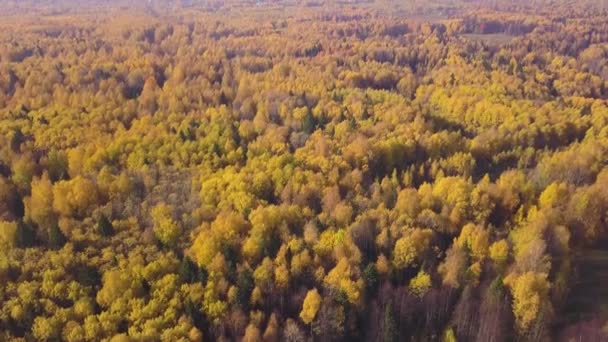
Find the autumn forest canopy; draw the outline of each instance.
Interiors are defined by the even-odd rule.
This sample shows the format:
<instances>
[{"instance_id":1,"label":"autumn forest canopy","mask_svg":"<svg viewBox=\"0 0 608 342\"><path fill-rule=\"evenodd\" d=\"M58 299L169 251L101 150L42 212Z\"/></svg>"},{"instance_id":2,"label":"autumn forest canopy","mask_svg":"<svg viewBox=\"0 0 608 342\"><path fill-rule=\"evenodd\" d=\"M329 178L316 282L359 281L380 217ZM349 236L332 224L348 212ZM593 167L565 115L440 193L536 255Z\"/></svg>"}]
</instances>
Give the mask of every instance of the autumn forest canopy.
<instances>
[{"instance_id":1,"label":"autumn forest canopy","mask_svg":"<svg viewBox=\"0 0 608 342\"><path fill-rule=\"evenodd\" d=\"M0 341L386 341L608 341L608 224L608 1L378 0L207 1L65 0L0 1Z\"/></svg>"}]
</instances>

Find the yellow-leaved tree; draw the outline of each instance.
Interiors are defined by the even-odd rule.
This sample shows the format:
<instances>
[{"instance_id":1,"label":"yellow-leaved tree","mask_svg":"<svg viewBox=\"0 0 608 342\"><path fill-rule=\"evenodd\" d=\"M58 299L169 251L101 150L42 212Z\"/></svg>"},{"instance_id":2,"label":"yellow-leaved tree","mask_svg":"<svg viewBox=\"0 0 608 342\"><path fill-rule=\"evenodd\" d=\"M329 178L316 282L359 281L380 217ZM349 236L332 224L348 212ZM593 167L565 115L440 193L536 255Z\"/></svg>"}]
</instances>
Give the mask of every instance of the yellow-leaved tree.
<instances>
[{"instance_id":1,"label":"yellow-leaved tree","mask_svg":"<svg viewBox=\"0 0 608 342\"><path fill-rule=\"evenodd\" d=\"M356 305L361 299L364 282L360 279L356 280L353 279L354 271L347 258L343 257L338 263L327 275L323 280L326 284L344 292L349 302Z\"/></svg>"},{"instance_id":2,"label":"yellow-leaved tree","mask_svg":"<svg viewBox=\"0 0 608 342\"><path fill-rule=\"evenodd\" d=\"M410 291L416 296L421 297L425 294L432 285L431 278L429 274L421 270L410 282L409 287Z\"/></svg>"},{"instance_id":3,"label":"yellow-leaved tree","mask_svg":"<svg viewBox=\"0 0 608 342\"><path fill-rule=\"evenodd\" d=\"M96 185L90 180L81 176L78 176L68 181L61 181L56 183L53 187L53 209L60 215L68 217L75 215L80 216L84 216L94 205L98 203L99 198Z\"/></svg>"},{"instance_id":4,"label":"yellow-leaved tree","mask_svg":"<svg viewBox=\"0 0 608 342\"><path fill-rule=\"evenodd\" d=\"M309 324L313 321L320 307L321 297L318 292L316 288L308 291L303 303L302 311L300 313L300 317L304 323Z\"/></svg>"},{"instance_id":5,"label":"yellow-leaved tree","mask_svg":"<svg viewBox=\"0 0 608 342\"><path fill-rule=\"evenodd\" d=\"M31 185L31 195L27 203L27 213L30 218L41 227L47 227L51 225L54 218L53 205L53 188L48 176L45 172L41 178L33 178Z\"/></svg>"},{"instance_id":6,"label":"yellow-leaved tree","mask_svg":"<svg viewBox=\"0 0 608 342\"><path fill-rule=\"evenodd\" d=\"M14 246L15 242L16 235L17 229L17 224L14 222L4 221L0 221L0 247L2 250L6 250Z\"/></svg>"},{"instance_id":7,"label":"yellow-leaved tree","mask_svg":"<svg viewBox=\"0 0 608 342\"><path fill-rule=\"evenodd\" d=\"M497 241L490 246L489 251L490 257L496 265L500 267L505 264L509 256L509 247L507 241L504 239Z\"/></svg>"},{"instance_id":8,"label":"yellow-leaved tree","mask_svg":"<svg viewBox=\"0 0 608 342\"><path fill-rule=\"evenodd\" d=\"M414 229L410 231L396 242L394 250L393 262L397 268L402 269L408 267L414 263L429 246L433 233L431 229Z\"/></svg>"},{"instance_id":9,"label":"yellow-leaved tree","mask_svg":"<svg viewBox=\"0 0 608 342\"><path fill-rule=\"evenodd\" d=\"M488 253L489 243L489 234L487 230L480 226L472 224L466 224L462 229L461 233L457 240L458 245L462 248L466 247L470 252L471 256L476 260L483 260Z\"/></svg>"},{"instance_id":10,"label":"yellow-leaved tree","mask_svg":"<svg viewBox=\"0 0 608 342\"><path fill-rule=\"evenodd\" d=\"M513 311L516 321L517 327L523 332L529 329L536 319L540 317L547 305L551 305L548 301L548 296L550 284L545 273L527 272L523 274L512 274L505 278L504 283L510 288L513 299Z\"/></svg>"},{"instance_id":11,"label":"yellow-leaved tree","mask_svg":"<svg viewBox=\"0 0 608 342\"><path fill-rule=\"evenodd\" d=\"M169 206L163 203L160 203L152 209L152 217L154 224L154 232L158 240L165 246L174 246L178 239L182 231L180 226L173 218L173 209Z\"/></svg>"}]
</instances>

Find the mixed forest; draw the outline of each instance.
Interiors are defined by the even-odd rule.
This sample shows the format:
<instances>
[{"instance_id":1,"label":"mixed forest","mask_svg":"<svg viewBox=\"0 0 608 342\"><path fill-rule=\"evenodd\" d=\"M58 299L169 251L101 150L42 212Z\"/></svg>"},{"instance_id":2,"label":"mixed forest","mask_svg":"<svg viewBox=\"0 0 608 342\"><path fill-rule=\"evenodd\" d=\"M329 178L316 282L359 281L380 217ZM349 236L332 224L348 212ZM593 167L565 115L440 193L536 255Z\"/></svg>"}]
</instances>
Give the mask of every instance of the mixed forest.
<instances>
[{"instance_id":1,"label":"mixed forest","mask_svg":"<svg viewBox=\"0 0 608 342\"><path fill-rule=\"evenodd\" d=\"M0 341L385 341L608 341L608 218L608 3L600 1L445 1L261 1L9 0L0 2Z\"/></svg>"}]
</instances>

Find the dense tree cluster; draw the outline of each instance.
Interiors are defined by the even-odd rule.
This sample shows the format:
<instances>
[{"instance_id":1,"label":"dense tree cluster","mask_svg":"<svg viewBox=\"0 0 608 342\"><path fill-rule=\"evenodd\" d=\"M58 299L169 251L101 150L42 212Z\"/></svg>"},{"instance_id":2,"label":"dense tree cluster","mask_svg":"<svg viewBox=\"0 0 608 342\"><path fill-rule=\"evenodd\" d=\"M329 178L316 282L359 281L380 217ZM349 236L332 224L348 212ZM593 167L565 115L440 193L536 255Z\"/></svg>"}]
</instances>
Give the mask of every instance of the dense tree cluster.
<instances>
[{"instance_id":1,"label":"dense tree cluster","mask_svg":"<svg viewBox=\"0 0 608 342\"><path fill-rule=\"evenodd\" d=\"M416 1L390 12L384 2L205 2L176 1L173 7L152 1L83 2L80 11L63 3L7 2L0 26L0 340L77 341L190 341L233 340L254 341L417 340L472 341L548 340L560 334L559 322L578 274L577 254L606 240L608 213L608 12L585 2L523 2L471 1L452 7L433 1ZM585 332L590 339L603 338L602 325ZM94 9L107 9L106 15L90 15ZM31 16L22 15L27 6L36 8Z\"/></svg>"}]
</instances>

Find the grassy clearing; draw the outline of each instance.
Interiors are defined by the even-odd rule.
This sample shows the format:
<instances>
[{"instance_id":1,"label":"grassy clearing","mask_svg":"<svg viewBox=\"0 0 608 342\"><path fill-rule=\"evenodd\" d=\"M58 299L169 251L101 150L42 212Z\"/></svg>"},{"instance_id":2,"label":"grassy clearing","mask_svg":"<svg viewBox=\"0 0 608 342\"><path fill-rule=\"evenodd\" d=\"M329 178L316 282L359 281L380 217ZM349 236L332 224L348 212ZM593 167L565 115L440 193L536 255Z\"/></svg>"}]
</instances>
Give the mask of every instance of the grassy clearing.
<instances>
[{"instance_id":1,"label":"grassy clearing","mask_svg":"<svg viewBox=\"0 0 608 342\"><path fill-rule=\"evenodd\" d=\"M600 317L604 319L608 318L608 250L601 249L594 249L586 252L575 259L578 268L577 281L573 286L567 301L560 314L563 325L573 324L583 320Z\"/></svg>"},{"instance_id":2,"label":"grassy clearing","mask_svg":"<svg viewBox=\"0 0 608 342\"><path fill-rule=\"evenodd\" d=\"M509 43L514 37L514 36L506 34L500 33L495 34L467 34L461 35L469 40L478 41L485 43L491 46L497 46Z\"/></svg>"}]
</instances>

